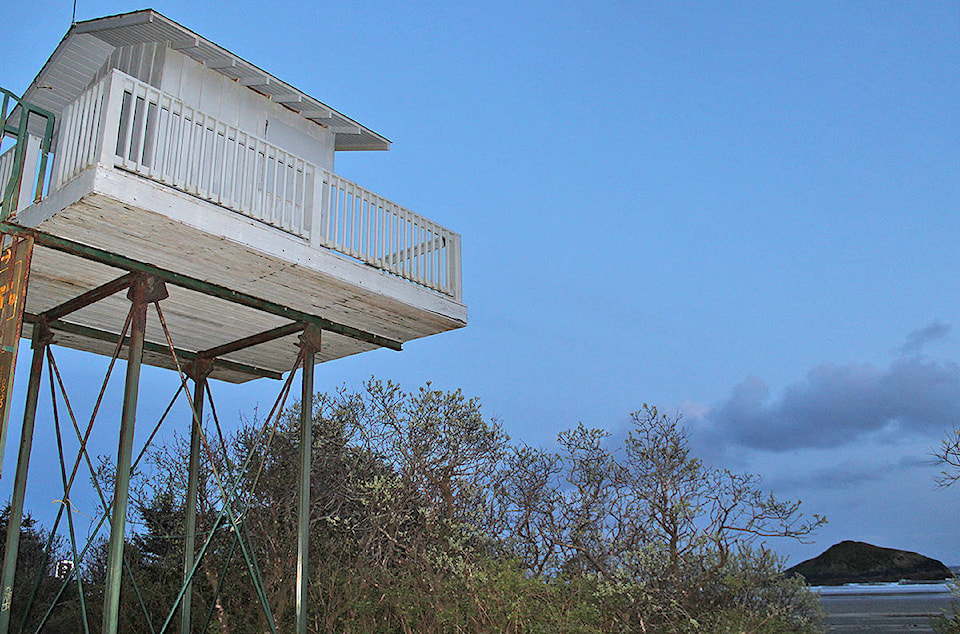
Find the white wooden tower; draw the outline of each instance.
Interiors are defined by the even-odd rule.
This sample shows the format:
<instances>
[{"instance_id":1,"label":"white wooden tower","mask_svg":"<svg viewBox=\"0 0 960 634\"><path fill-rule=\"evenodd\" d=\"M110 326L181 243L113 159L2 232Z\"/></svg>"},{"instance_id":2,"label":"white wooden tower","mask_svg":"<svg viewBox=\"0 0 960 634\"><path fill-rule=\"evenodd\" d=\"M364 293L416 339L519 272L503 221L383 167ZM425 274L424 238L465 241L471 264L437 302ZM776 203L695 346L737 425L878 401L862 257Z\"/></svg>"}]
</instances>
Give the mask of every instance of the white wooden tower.
<instances>
[{"instance_id":1,"label":"white wooden tower","mask_svg":"<svg viewBox=\"0 0 960 634\"><path fill-rule=\"evenodd\" d=\"M99 354L112 354L124 332L130 341L120 354L129 359L112 527L110 572L118 594L129 454L136 408L136 389L140 362L174 369L189 362L201 396L206 377L238 382L261 377L279 378L302 359L305 400L312 394L312 365L380 347L399 349L404 342L467 325L461 288L460 235L334 174L336 151L388 150L388 140L343 114L155 11L144 10L81 22L72 26L15 107L3 109L3 133L14 145L0 157L4 204L0 227L6 252L3 278L5 335L0 360L11 380L21 319L24 337L33 337L35 357L49 342ZM21 512L33 425L29 392L17 476L12 512ZM5 570L16 563L16 545L10 530ZM145 307L151 302L162 303L165 325ZM103 631L117 627L110 621L108 596ZM12 581L5 574L3 592L9 597ZM0 631L6 632L6 611L0 611ZM301 498L310 493L301 476ZM8 380L0 404L6 408Z\"/></svg>"},{"instance_id":2,"label":"white wooden tower","mask_svg":"<svg viewBox=\"0 0 960 634\"><path fill-rule=\"evenodd\" d=\"M56 115L50 188L43 199L16 212L18 224L240 292L356 330L360 337L327 330L318 360L326 361L383 345L393 345L466 325L466 310L460 294L460 235L334 174L335 151L386 150L390 142L339 112L154 11L147 10L78 23L67 34L22 98ZM164 304L175 339L184 349L200 351L283 325L291 320L177 289ZM118 270L74 259L54 250L38 249L34 254L26 312L33 315L117 277ZM220 357L272 373L287 371L296 352L289 340L280 339ZM117 298L75 313L64 322L105 331L114 330ZM73 333L58 337L58 343L96 352L106 352L102 340ZM239 382L257 376L221 363L211 376Z\"/></svg>"}]
</instances>

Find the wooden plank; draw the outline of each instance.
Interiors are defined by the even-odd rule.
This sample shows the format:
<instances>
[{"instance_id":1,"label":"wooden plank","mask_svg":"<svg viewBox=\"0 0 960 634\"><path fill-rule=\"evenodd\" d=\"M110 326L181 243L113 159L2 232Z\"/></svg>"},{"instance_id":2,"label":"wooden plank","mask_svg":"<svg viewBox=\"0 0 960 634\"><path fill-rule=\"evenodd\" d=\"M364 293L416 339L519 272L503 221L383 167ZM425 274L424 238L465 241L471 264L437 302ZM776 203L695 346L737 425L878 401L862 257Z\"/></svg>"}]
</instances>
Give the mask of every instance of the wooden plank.
<instances>
[{"instance_id":1,"label":"wooden plank","mask_svg":"<svg viewBox=\"0 0 960 634\"><path fill-rule=\"evenodd\" d=\"M160 304L175 344L187 350L200 351L287 324L284 319L179 287L169 285L170 297ZM44 248L37 248L38 258L31 281L28 304L30 312L41 312L49 309L116 277L119 270ZM226 359L279 372L288 370L298 354L294 337L261 345L249 350L226 355ZM130 302L119 293L76 311L69 319L80 325L116 333L121 329ZM318 361L326 361L377 348L330 333ZM148 313L147 340L158 345L166 345L155 311ZM91 348L82 340L72 339L63 344L103 353L103 347Z\"/></svg>"}]
</instances>

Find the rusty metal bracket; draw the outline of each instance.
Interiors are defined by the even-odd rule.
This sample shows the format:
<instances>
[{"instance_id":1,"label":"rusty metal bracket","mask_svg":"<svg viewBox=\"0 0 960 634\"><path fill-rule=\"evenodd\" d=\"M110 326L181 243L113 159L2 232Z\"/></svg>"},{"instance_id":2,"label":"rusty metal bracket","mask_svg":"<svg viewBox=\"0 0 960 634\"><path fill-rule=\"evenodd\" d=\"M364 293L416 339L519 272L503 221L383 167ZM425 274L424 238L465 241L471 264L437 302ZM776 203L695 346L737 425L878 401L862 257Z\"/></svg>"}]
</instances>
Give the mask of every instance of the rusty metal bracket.
<instances>
[{"instance_id":1,"label":"rusty metal bracket","mask_svg":"<svg viewBox=\"0 0 960 634\"><path fill-rule=\"evenodd\" d=\"M215 367L215 363L214 359L202 357L198 355L198 357L184 366L184 374L190 379L196 383L203 381L211 374Z\"/></svg>"},{"instance_id":2,"label":"rusty metal bracket","mask_svg":"<svg viewBox=\"0 0 960 634\"><path fill-rule=\"evenodd\" d=\"M321 350L321 338L322 330L312 325L303 325L304 329L299 338L299 344L306 354L312 355Z\"/></svg>"},{"instance_id":3,"label":"rusty metal bracket","mask_svg":"<svg viewBox=\"0 0 960 634\"><path fill-rule=\"evenodd\" d=\"M169 296L164 280L158 277L147 274L134 275L134 277L127 294L128 299L133 302L153 303L161 301L168 298Z\"/></svg>"},{"instance_id":4,"label":"rusty metal bracket","mask_svg":"<svg viewBox=\"0 0 960 634\"><path fill-rule=\"evenodd\" d=\"M31 348L35 349L39 347L44 348L51 344L55 343L56 339L54 334L50 327L47 318L40 317L33 325L34 331L31 343Z\"/></svg>"}]
</instances>

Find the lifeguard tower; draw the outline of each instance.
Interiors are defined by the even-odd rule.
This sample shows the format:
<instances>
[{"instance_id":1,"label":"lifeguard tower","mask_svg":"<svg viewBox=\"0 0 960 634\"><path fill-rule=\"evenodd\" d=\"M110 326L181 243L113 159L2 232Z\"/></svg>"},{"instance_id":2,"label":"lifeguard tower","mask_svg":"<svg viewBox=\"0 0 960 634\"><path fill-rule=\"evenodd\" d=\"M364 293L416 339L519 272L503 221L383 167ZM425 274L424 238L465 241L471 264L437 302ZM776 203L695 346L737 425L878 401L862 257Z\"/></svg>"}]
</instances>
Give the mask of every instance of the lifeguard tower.
<instances>
[{"instance_id":1,"label":"lifeguard tower","mask_svg":"<svg viewBox=\"0 0 960 634\"><path fill-rule=\"evenodd\" d=\"M5 93L1 120L7 151L0 156L0 179L4 195L0 226L5 248L0 276L3 294L1 446L20 331L32 340L33 354L4 562L0 632L7 631L19 532L43 356L49 343L127 359L115 492L113 500L103 632L114 632L122 569L122 555L140 363L183 371L194 381L191 483L187 495L184 583L188 589L195 562L191 502L195 500L204 389L208 377L237 383L263 377L279 378L302 367L302 402L311 403L313 364L381 347L399 350L404 342L464 326L459 235L334 173L336 151L387 150L389 141L336 110L155 11L145 10L73 24L22 97ZM302 408L297 629L305 632L309 486L310 406ZM190 631L189 589L181 605L181 631Z\"/></svg>"}]
</instances>

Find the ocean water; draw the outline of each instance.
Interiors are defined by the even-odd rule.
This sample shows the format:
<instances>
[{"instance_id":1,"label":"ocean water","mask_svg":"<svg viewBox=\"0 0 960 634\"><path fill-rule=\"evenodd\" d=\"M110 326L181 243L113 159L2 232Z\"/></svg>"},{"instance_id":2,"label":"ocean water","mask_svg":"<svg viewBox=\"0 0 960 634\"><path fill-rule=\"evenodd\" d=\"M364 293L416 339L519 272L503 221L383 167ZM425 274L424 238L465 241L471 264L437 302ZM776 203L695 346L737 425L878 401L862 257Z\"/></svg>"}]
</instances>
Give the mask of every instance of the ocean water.
<instances>
[{"instance_id":1,"label":"ocean water","mask_svg":"<svg viewBox=\"0 0 960 634\"><path fill-rule=\"evenodd\" d=\"M929 583L903 583L850 584L842 586L815 586L810 588L820 595L823 608L827 615L826 623L831 632L857 633L910 632L924 633L933 632L930 622L932 617L950 612L953 598L949 584L945 582Z\"/></svg>"}]
</instances>

